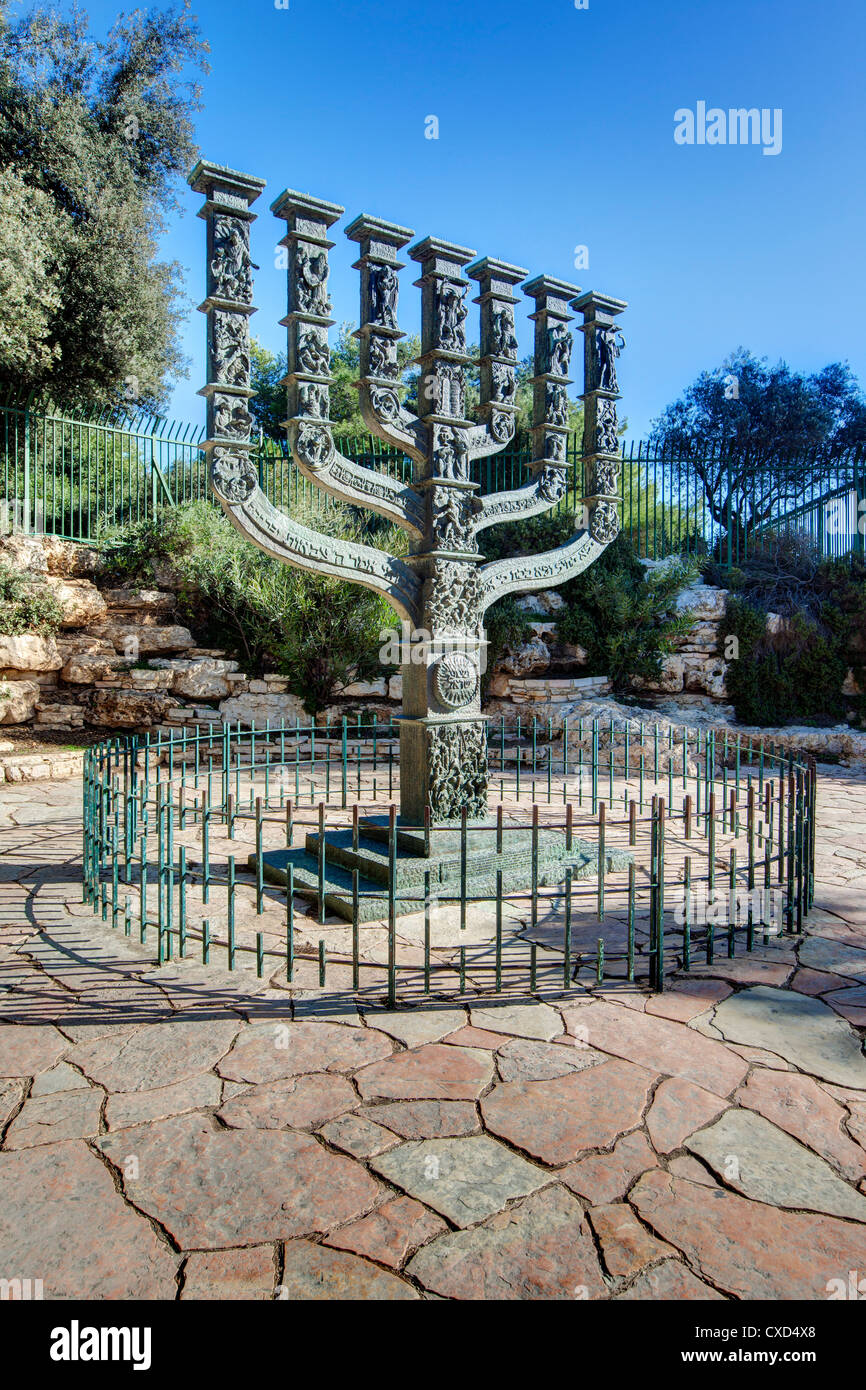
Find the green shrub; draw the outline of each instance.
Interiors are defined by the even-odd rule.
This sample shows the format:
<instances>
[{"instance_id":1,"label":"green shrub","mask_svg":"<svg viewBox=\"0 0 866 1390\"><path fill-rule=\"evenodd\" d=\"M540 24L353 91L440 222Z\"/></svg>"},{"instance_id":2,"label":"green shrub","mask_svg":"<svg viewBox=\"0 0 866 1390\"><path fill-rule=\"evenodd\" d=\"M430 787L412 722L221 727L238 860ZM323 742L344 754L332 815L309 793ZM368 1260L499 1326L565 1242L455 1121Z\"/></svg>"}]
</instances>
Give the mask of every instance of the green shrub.
<instances>
[{"instance_id":1,"label":"green shrub","mask_svg":"<svg viewBox=\"0 0 866 1390\"><path fill-rule=\"evenodd\" d=\"M664 656L673 650L674 639L690 631L691 615L676 610L676 595L694 579L696 569L686 564L673 564L648 576L627 537L621 533L592 566L560 589L568 607L556 617L560 640L583 647L588 655L587 674L608 675L615 689L628 689L632 676L651 681L659 676Z\"/></svg>"},{"instance_id":2,"label":"green shrub","mask_svg":"<svg viewBox=\"0 0 866 1390\"><path fill-rule=\"evenodd\" d=\"M383 598L371 591L333 578L300 571L264 554L241 535L222 514L209 504L197 501L163 515L158 525L151 523L133 527L117 539L107 565L112 582L152 582L158 565L169 565L177 592L179 616L207 642L233 652L253 675L268 669L285 675L291 688L314 714L326 706L337 688L356 670L362 679L381 673L378 657L381 629L395 625L395 615ZM360 540L364 528L347 513L334 511L316 515L316 528ZM397 548L400 539L388 533L383 538Z\"/></svg>"},{"instance_id":3,"label":"green shrub","mask_svg":"<svg viewBox=\"0 0 866 1390\"><path fill-rule=\"evenodd\" d=\"M844 716L845 702L840 692L848 666L844 653L844 640L828 624L799 613L789 617L780 632L771 635L766 629L766 612L737 597L730 597L720 634L723 644L731 635L737 639L736 658L729 661L726 682L738 721L764 727L798 723L834 723Z\"/></svg>"},{"instance_id":4,"label":"green shrub","mask_svg":"<svg viewBox=\"0 0 866 1390\"><path fill-rule=\"evenodd\" d=\"M57 601L49 590L0 561L0 634L12 636L31 633L46 636L55 634L61 626L62 611Z\"/></svg>"},{"instance_id":5,"label":"green shrub","mask_svg":"<svg viewBox=\"0 0 866 1390\"><path fill-rule=\"evenodd\" d=\"M487 642L486 665L481 684L482 690L482 698L486 695L495 667L508 648L522 645L527 639L530 628L529 616L521 611L513 598L506 597L493 604L486 612L484 622Z\"/></svg>"}]
</instances>

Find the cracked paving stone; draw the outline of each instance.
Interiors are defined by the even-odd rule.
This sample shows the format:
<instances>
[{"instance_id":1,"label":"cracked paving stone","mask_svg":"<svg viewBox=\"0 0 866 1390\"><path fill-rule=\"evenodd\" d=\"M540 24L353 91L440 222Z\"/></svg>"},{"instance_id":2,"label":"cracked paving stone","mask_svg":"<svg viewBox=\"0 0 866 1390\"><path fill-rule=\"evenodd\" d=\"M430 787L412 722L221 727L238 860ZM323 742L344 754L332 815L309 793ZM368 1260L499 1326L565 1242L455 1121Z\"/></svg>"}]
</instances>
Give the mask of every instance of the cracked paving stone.
<instances>
[{"instance_id":1,"label":"cracked paving stone","mask_svg":"<svg viewBox=\"0 0 866 1390\"><path fill-rule=\"evenodd\" d=\"M228 1100L218 1112L219 1118L231 1128L279 1129L283 1128L312 1129L358 1106L360 1102L350 1082L342 1075L331 1073L312 1073L262 1084Z\"/></svg>"},{"instance_id":2,"label":"cracked paving stone","mask_svg":"<svg viewBox=\"0 0 866 1390\"><path fill-rule=\"evenodd\" d=\"M561 1015L549 1005L540 1003L510 1003L499 1006L469 1007L472 1026L487 1031L498 1032L513 1036L548 1041L562 1033L565 1029Z\"/></svg>"},{"instance_id":3,"label":"cracked paving stone","mask_svg":"<svg viewBox=\"0 0 866 1390\"><path fill-rule=\"evenodd\" d=\"M832 1217L787 1211L717 1189L710 1189L658 1170L643 1174L628 1198L651 1230L683 1252L698 1274L733 1297L749 1300L826 1299L830 1279L847 1277L849 1269L863 1269L866 1258L866 1235L862 1226Z\"/></svg>"},{"instance_id":4,"label":"cracked paving stone","mask_svg":"<svg viewBox=\"0 0 866 1390\"><path fill-rule=\"evenodd\" d=\"M444 1297L465 1300L568 1300L603 1297L607 1292L589 1229L578 1201L561 1186L553 1186L526 1198L523 1202L470 1229L444 1235L421 1249L410 1262L407 1270L427 1289Z\"/></svg>"},{"instance_id":5,"label":"cracked paving stone","mask_svg":"<svg viewBox=\"0 0 866 1390\"><path fill-rule=\"evenodd\" d=\"M549 1182L549 1176L494 1140L484 1135L412 1142L370 1160L370 1166L389 1181L460 1227L469 1226L502 1209L510 1199L526 1195Z\"/></svg>"},{"instance_id":6,"label":"cracked paving stone","mask_svg":"<svg viewBox=\"0 0 866 1390\"><path fill-rule=\"evenodd\" d=\"M411 1051L395 1053L384 1061L374 1063L360 1071L355 1079L364 1100L438 1099L447 1100L475 1100L493 1080L494 1068L491 1054L486 1051L456 1047L440 1043L432 1043Z\"/></svg>"},{"instance_id":7,"label":"cracked paving stone","mask_svg":"<svg viewBox=\"0 0 866 1390\"><path fill-rule=\"evenodd\" d=\"M668 1260L654 1268L643 1272L627 1289L616 1295L614 1301L641 1300L662 1300L666 1301L687 1300L723 1300L723 1295L709 1285L700 1280L678 1261Z\"/></svg>"},{"instance_id":8,"label":"cracked paving stone","mask_svg":"<svg viewBox=\"0 0 866 1390\"><path fill-rule=\"evenodd\" d=\"M380 1301L413 1300L420 1298L417 1290L396 1275L382 1270L351 1253L302 1240L292 1240L285 1245L285 1262L279 1297L290 1302L318 1300L351 1301Z\"/></svg>"},{"instance_id":9,"label":"cracked paving stone","mask_svg":"<svg viewBox=\"0 0 866 1390\"><path fill-rule=\"evenodd\" d=\"M274 1249L272 1245L260 1245L251 1248L191 1253L187 1258L184 1271L184 1284L180 1296L182 1300L229 1300L233 1301L270 1300L274 1299L275 1277Z\"/></svg>"},{"instance_id":10,"label":"cracked paving stone","mask_svg":"<svg viewBox=\"0 0 866 1390\"><path fill-rule=\"evenodd\" d=\"M591 1207L588 1216L602 1249L604 1263L610 1275L625 1278L637 1273L647 1265L664 1257L677 1254L672 1247L654 1237L637 1219L631 1208L624 1202Z\"/></svg>"},{"instance_id":11,"label":"cracked paving stone","mask_svg":"<svg viewBox=\"0 0 866 1390\"><path fill-rule=\"evenodd\" d=\"M662 1082L656 1090L646 1123L653 1146L659 1154L667 1154L682 1147L685 1138L717 1117L725 1107L725 1102L715 1095L694 1084L679 1077L672 1077Z\"/></svg>"},{"instance_id":12,"label":"cracked paving stone","mask_svg":"<svg viewBox=\"0 0 866 1390\"><path fill-rule=\"evenodd\" d=\"M680 1076L718 1095L727 1096L743 1081L748 1069L744 1061L719 1042L713 1041L683 1024L603 1002L594 1002L574 1010L569 1004L562 1007L571 1031L575 1025L585 1030L580 1036L593 1047L659 1073ZM724 1000L718 1008L723 1010L730 1000Z\"/></svg>"},{"instance_id":13,"label":"cracked paving stone","mask_svg":"<svg viewBox=\"0 0 866 1390\"><path fill-rule=\"evenodd\" d=\"M237 1020L200 1021L180 1019L140 1027L126 1036L111 1035L86 1043L77 1044L69 1053L68 1060L82 1069L89 1078L112 1092L133 1092L163 1088L211 1069L228 1050L242 1024Z\"/></svg>"},{"instance_id":14,"label":"cracked paving stone","mask_svg":"<svg viewBox=\"0 0 866 1390\"><path fill-rule=\"evenodd\" d=\"M31 1097L41 1096L74 1090L88 1089L90 1085L89 1081L78 1071L67 1063L61 1062L48 1071L40 1073L34 1080L30 1093Z\"/></svg>"},{"instance_id":15,"label":"cracked paving stone","mask_svg":"<svg viewBox=\"0 0 866 1390\"><path fill-rule=\"evenodd\" d=\"M178 1260L146 1221L123 1200L103 1162L80 1141L66 1141L53 1145L0 1155L0 1268L43 1279L45 1299L112 1299L119 1300L174 1299L176 1290L175 1277Z\"/></svg>"},{"instance_id":16,"label":"cracked paving stone","mask_svg":"<svg viewBox=\"0 0 866 1390\"><path fill-rule=\"evenodd\" d=\"M616 1143L611 1153L591 1156L569 1165L557 1173L557 1178L594 1205L608 1204L622 1197L636 1177L657 1164L657 1159L643 1133L639 1132L627 1135Z\"/></svg>"},{"instance_id":17,"label":"cracked paving stone","mask_svg":"<svg viewBox=\"0 0 866 1390\"><path fill-rule=\"evenodd\" d=\"M866 948L860 949L827 937L809 936L801 944L799 950L799 959L802 966L819 971L825 971L841 976L857 979L866 978Z\"/></svg>"},{"instance_id":18,"label":"cracked paving stone","mask_svg":"<svg viewBox=\"0 0 866 1390\"><path fill-rule=\"evenodd\" d=\"M128 1198L169 1230L181 1249L210 1249L321 1233L363 1214L374 1205L379 1188L364 1168L350 1159L329 1153L315 1139L294 1131L216 1130L209 1118L191 1114L100 1137L98 1145L120 1171Z\"/></svg>"},{"instance_id":19,"label":"cracked paving stone","mask_svg":"<svg viewBox=\"0 0 866 1390\"><path fill-rule=\"evenodd\" d=\"M759 987L734 994L716 1006L712 1024L727 1040L767 1049L792 1063L802 1071L838 1085L866 1089L866 1062L858 1036L848 1023L832 1009L818 999L792 991Z\"/></svg>"},{"instance_id":20,"label":"cracked paving stone","mask_svg":"<svg viewBox=\"0 0 866 1390\"><path fill-rule=\"evenodd\" d=\"M182 1114L194 1110L216 1108L221 1102L222 1082L212 1073L203 1073L171 1085L150 1090L109 1095L105 1111L108 1130L116 1130Z\"/></svg>"},{"instance_id":21,"label":"cracked paving stone","mask_svg":"<svg viewBox=\"0 0 866 1390\"><path fill-rule=\"evenodd\" d=\"M655 1078L651 1073L629 1062L610 1061L586 1070L548 1081L499 1084L480 1104L486 1128L549 1165L567 1164L588 1150L609 1147L621 1134L639 1125Z\"/></svg>"},{"instance_id":22,"label":"cracked paving stone","mask_svg":"<svg viewBox=\"0 0 866 1390\"><path fill-rule=\"evenodd\" d=\"M474 1103L466 1101L446 1101L430 1100L397 1102L374 1106L365 1113L405 1139L414 1140L463 1136L480 1133L481 1126Z\"/></svg>"},{"instance_id":23,"label":"cracked paving stone","mask_svg":"<svg viewBox=\"0 0 866 1390\"><path fill-rule=\"evenodd\" d=\"M497 1068L503 1082L549 1080L588 1068L609 1060L604 1054L584 1046L572 1044L552 1043L530 1039L515 1038L502 1045L497 1052Z\"/></svg>"},{"instance_id":24,"label":"cracked paving stone","mask_svg":"<svg viewBox=\"0 0 866 1390\"><path fill-rule=\"evenodd\" d=\"M51 1025L5 1024L0 1024L0 1075L7 1077L27 1077L49 1069L70 1049L71 1043Z\"/></svg>"},{"instance_id":25,"label":"cracked paving stone","mask_svg":"<svg viewBox=\"0 0 866 1390\"><path fill-rule=\"evenodd\" d=\"M328 1143L355 1158L362 1159L374 1156L396 1146L401 1141L399 1136L364 1116L353 1114L344 1114L320 1127L318 1132Z\"/></svg>"},{"instance_id":26,"label":"cracked paving stone","mask_svg":"<svg viewBox=\"0 0 866 1390\"><path fill-rule=\"evenodd\" d=\"M0 1130L5 1125L22 1101L24 1093L23 1083L15 1080L0 1080Z\"/></svg>"},{"instance_id":27,"label":"cracked paving stone","mask_svg":"<svg viewBox=\"0 0 866 1390\"><path fill-rule=\"evenodd\" d=\"M783 1073L762 1069L753 1071L748 1080L735 1097L739 1104L757 1112L824 1158L838 1166L845 1176L854 1182L866 1175L866 1152L842 1130L848 1115L846 1109L832 1098L822 1086L811 1078L794 1072Z\"/></svg>"},{"instance_id":28,"label":"cracked paving stone","mask_svg":"<svg viewBox=\"0 0 866 1390\"><path fill-rule=\"evenodd\" d=\"M349 1251L398 1270L410 1252L424 1246L431 1238L449 1230L445 1223L415 1199L400 1196L386 1202L368 1215L326 1238L324 1244Z\"/></svg>"},{"instance_id":29,"label":"cracked paving stone","mask_svg":"<svg viewBox=\"0 0 866 1390\"><path fill-rule=\"evenodd\" d=\"M253 1023L243 1028L230 1052L220 1062L217 1069L224 1078L255 1084L279 1080L298 1075L323 1071L348 1072L391 1056L394 1043L384 1034L371 1029L319 1021L303 1020L298 1022Z\"/></svg>"},{"instance_id":30,"label":"cracked paving stone","mask_svg":"<svg viewBox=\"0 0 866 1390\"><path fill-rule=\"evenodd\" d=\"M370 1027L386 1033L404 1043L406 1047L413 1048L426 1043L437 1042L447 1035L463 1027L466 1023L467 1016L465 1009L419 1009L398 1012L370 1011L366 1016Z\"/></svg>"},{"instance_id":31,"label":"cracked paving stone","mask_svg":"<svg viewBox=\"0 0 866 1390\"><path fill-rule=\"evenodd\" d=\"M866 1223L866 1198L852 1190L827 1163L760 1115L748 1110L730 1109L712 1125L699 1131L687 1140L686 1147L703 1159L726 1183L753 1200L781 1207L810 1210Z\"/></svg>"},{"instance_id":32,"label":"cracked paving stone","mask_svg":"<svg viewBox=\"0 0 866 1390\"><path fill-rule=\"evenodd\" d=\"M91 1137L98 1133L104 1092L100 1089L92 1088L85 1090L68 1091L27 1100L6 1133L4 1148L10 1150L29 1148L71 1139Z\"/></svg>"}]
</instances>

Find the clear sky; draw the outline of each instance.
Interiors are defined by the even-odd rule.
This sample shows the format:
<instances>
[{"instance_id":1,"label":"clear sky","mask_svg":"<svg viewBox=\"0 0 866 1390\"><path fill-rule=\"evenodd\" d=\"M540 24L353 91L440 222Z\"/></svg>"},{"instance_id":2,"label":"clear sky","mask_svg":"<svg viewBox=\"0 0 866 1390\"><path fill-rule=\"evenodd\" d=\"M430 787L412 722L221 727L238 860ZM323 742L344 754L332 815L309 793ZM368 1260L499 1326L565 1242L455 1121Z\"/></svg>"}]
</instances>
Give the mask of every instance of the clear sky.
<instances>
[{"instance_id":1,"label":"clear sky","mask_svg":"<svg viewBox=\"0 0 866 1390\"><path fill-rule=\"evenodd\" d=\"M287 186L345 205L347 216L335 229L331 289L337 320L358 318L357 245L346 241L341 228L362 210L523 266L628 300L620 381L631 438L643 435L651 419L703 369L718 366L737 345L808 371L845 358L866 386L866 182L864 178L866 10L861 0L593 0L582 10L571 0L428 0L288 0L287 9L266 0L193 0L213 53L196 134L204 157L267 179L253 231L257 312L252 330L272 350L284 344L285 272L274 268L278 224L268 205ZM706 107L782 109L782 152L767 156L759 145L679 145L674 141L675 111ZM194 215L202 199L185 190L186 216L172 222L164 253L188 266L187 289L194 305L203 297L204 225ZM202 419L204 319L191 309L183 337L192 369L173 397L175 416ZM418 306L412 261L401 276L401 327L418 331ZM84 0L95 29L102 31L116 14L116 4ZM521 353L531 350L531 323L518 311ZM425 139L425 118L438 116L439 140ZM588 247L589 269L574 269L576 246Z\"/></svg>"}]
</instances>

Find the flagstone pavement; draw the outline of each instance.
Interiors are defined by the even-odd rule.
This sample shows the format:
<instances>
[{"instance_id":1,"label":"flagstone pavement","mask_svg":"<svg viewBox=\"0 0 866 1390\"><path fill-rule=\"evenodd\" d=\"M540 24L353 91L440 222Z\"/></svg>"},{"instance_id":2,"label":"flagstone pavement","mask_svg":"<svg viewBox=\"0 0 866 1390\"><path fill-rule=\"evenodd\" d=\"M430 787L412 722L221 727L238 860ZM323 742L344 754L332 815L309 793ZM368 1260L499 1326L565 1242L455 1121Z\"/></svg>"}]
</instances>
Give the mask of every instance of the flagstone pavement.
<instances>
[{"instance_id":1,"label":"flagstone pavement","mask_svg":"<svg viewBox=\"0 0 866 1390\"><path fill-rule=\"evenodd\" d=\"M820 1299L866 1295L866 785L842 768L820 768L816 905L805 938L780 938L746 958L724 959L671 982L662 996L618 982L538 999L465 998L401 1012L286 987L185 962L163 966L81 906L79 780L0 790L0 1279L42 1279L46 1299Z\"/></svg>"}]
</instances>

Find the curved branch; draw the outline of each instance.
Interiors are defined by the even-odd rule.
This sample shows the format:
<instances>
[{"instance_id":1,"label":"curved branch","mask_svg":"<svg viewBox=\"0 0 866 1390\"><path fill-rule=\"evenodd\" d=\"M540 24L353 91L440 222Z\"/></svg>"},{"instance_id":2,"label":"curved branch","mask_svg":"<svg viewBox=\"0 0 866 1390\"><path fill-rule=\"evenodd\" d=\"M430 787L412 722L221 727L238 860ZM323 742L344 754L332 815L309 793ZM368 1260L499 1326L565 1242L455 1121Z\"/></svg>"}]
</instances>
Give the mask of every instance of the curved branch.
<instances>
[{"instance_id":1,"label":"curved branch","mask_svg":"<svg viewBox=\"0 0 866 1390\"><path fill-rule=\"evenodd\" d=\"M421 581L413 570L397 558L369 546L328 537L295 521L273 506L259 487L255 487L247 499L238 503L229 502L215 492L224 512L239 531L268 555L302 570L329 575L373 589L385 597L400 617L417 626L420 618Z\"/></svg>"},{"instance_id":2,"label":"curved branch","mask_svg":"<svg viewBox=\"0 0 866 1390\"><path fill-rule=\"evenodd\" d=\"M356 384L359 394L360 411L365 424L374 435L403 450L419 463L426 462L427 437L425 428L417 417L400 405L395 386L378 384L371 385L363 379ZM378 399L389 401L389 411L386 416L377 404L376 392L381 393ZM393 397L393 407L390 402Z\"/></svg>"},{"instance_id":3,"label":"curved branch","mask_svg":"<svg viewBox=\"0 0 866 1390\"><path fill-rule=\"evenodd\" d=\"M607 545L594 540L587 529L583 529L561 547L532 556L508 558L483 565L479 571L482 583L481 612L485 611L492 603L510 593L538 590L561 584L583 572L603 551Z\"/></svg>"},{"instance_id":4,"label":"curved branch","mask_svg":"<svg viewBox=\"0 0 866 1390\"><path fill-rule=\"evenodd\" d=\"M356 463L335 451L324 465L313 467L300 456L293 441L292 456L297 467L307 479L340 502L373 511L405 530L416 539L423 538L425 517L423 500L411 487L389 475Z\"/></svg>"},{"instance_id":5,"label":"curved branch","mask_svg":"<svg viewBox=\"0 0 866 1390\"><path fill-rule=\"evenodd\" d=\"M474 522L474 528L477 532L502 521L524 519L544 512L555 506L565 492L564 476L553 479L551 473L563 474L563 470L552 470L549 474L546 469L518 489L506 492L489 494L481 499L481 509Z\"/></svg>"}]
</instances>

